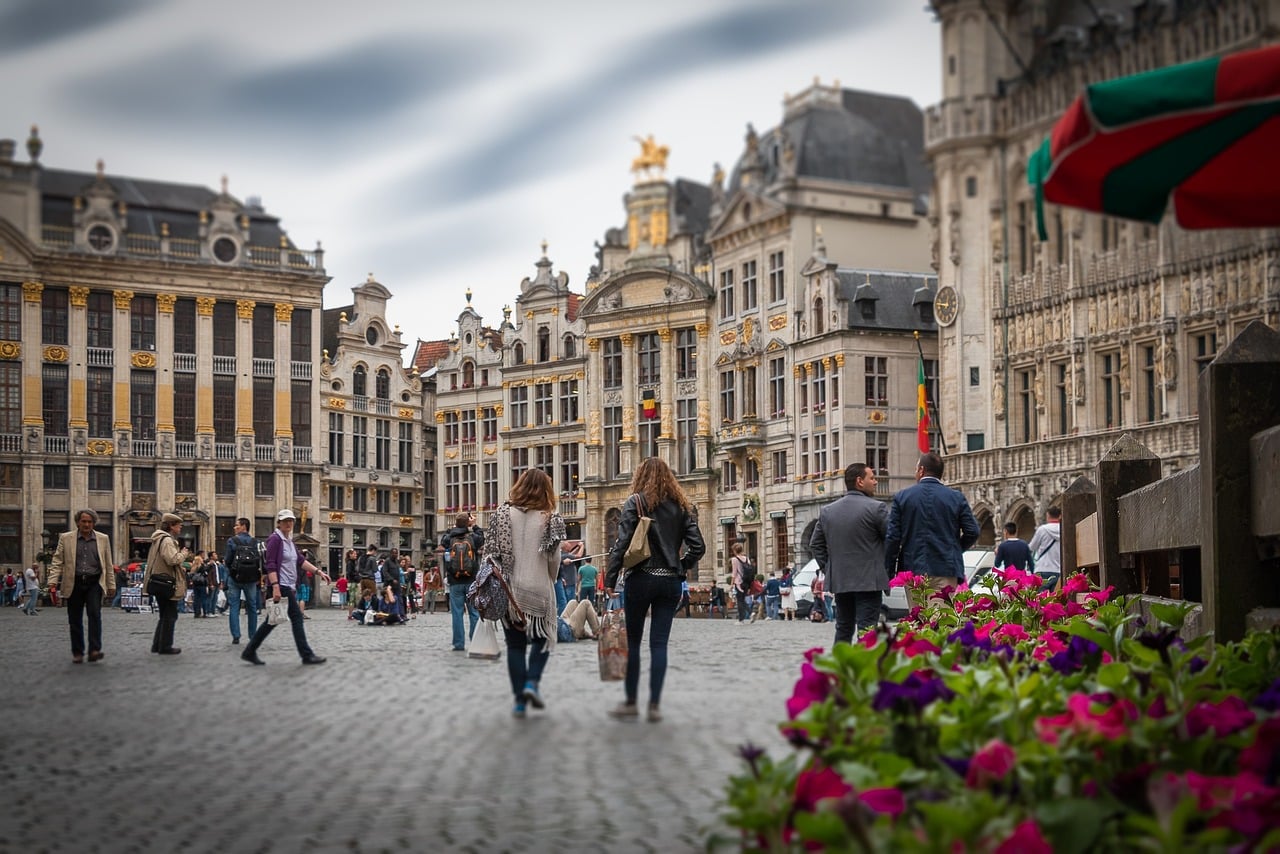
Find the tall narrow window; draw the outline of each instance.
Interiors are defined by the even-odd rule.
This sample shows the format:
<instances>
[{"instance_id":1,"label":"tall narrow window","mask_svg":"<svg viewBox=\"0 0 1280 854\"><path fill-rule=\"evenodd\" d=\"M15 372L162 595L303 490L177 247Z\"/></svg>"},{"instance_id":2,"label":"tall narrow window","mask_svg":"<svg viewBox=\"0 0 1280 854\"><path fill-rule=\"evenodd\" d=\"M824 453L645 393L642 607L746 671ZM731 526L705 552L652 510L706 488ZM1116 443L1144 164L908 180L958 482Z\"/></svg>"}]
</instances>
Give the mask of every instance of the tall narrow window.
<instances>
[{"instance_id":1,"label":"tall narrow window","mask_svg":"<svg viewBox=\"0 0 1280 854\"><path fill-rule=\"evenodd\" d=\"M520 475L529 468L529 450L526 446L525 448L515 448L511 450L511 459L512 475L513 481L518 479Z\"/></svg>"},{"instance_id":2,"label":"tall narrow window","mask_svg":"<svg viewBox=\"0 0 1280 854\"><path fill-rule=\"evenodd\" d=\"M790 566L792 562L788 534L788 520L784 517L772 519L775 554L777 563L786 566Z\"/></svg>"},{"instance_id":3,"label":"tall narrow window","mask_svg":"<svg viewBox=\"0 0 1280 854\"><path fill-rule=\"evenodd\" d=\"M1031 442L1038 439L1036 417L1036 402L1034 384L1035 368L1015 372L1015 390L1017 395L1016 406L1017 442Z\"/></svg>"},{"instance_id":4,"label":"tall narrow window","mask_svg":"<svg viewBox=\"0 0 1280 854\"><path fill-rule=\"evenodd\" d=\"M577 493L579 478L579 444L572 442L561 445L560 488L562 493L572 495Z\"/></svg>"},{"instance_id":5,"label":"tall narrow window","mask_svg":"<svg viewBox=\"0 0 1280 854\"><path fill-rule=\"evenodd\" d=\"M235 357L237 333L239 326L234 304L226 301L220 301L215 303L212 316L213 340L213 355L218 356Z\"/></svg>"},{"instance_id":6,"label":"tall narrow window","mask_svg":"<svg viewBox=\"0 0 1280 854\"><path fill-rule=\"evenodd\" d=\"M462 442L475 443L477 439L476 430L477 432L476 411L473 407L461 411L460 422L460 438Z\"/></svg>"},{"instance_id":7,"label":"tall narrow window","mask_svg":"<svg viewBox=\"0 0 1280 854\"><path fill-rule=\"evenodd\" d=\"M404 473L413 473L413 449L415 425L409 422L400 422L398 426L398 438L397 471Z\"/></svg>"},{"instance_id":8,"label":"tall narrow window","mask_svg":"<svg viewBox=\"0 0 1280 854\"><path fill-rule=\"evenodd\" d=\"M676 466L678 474L689 474L696 468L696 444L697 400L692 398L683 398L676 401Z\"/></svg>"},{"instance_id":9,"label":"tall narrow window","mask_svg":"<svg viewBox=\"0 0 1280 854\"><path fill-rule=\"evenodd\" d=\"M113 345L114 300L111 293L93 290L88 296L86 304L87 335L86 346L92 348L111 349Z\"/></svg>"},{"instance_id":10,"label":"tall narrow window","mask_svg":"<svg viewBox=\"0 0 1280 854\"><path fill-rule=\"evenodd\" d=\"M21 290L18 284L0 284L0 340L20 341L22 337L21 330ZM107 306L111 306L111 298L107 293ZM110 346L108 334L108 343L101 346Z\"/></svg>"},{"instance_id":11,"label":"tall narrow window","mask_svg":"<svg viewBox=\"0 0 1280 854\"><path fill-rule=\"evenodd\" d=\"M602 350L603 386L607 389L621 388L623 383L622 368L622 344L618 337L603 339Z\"/></svg>"},{"instance_id":12,"label":"tall narrow window","mask_svg":"<svg viewBox=\"0 0 1280 854\"><path fill-rule=\"evenodd\" d=\"M6 361L0 363L0 434L13 435L20 433L21 425L22 402L21 400L22 366L20 362Z\"/></svg>"},{"instance_id":13,"label":"tall narrow window","mask_svg":"<svg viewBox=\"0 0 1280 854\"><path fill-rule=\"evenodd\" d=\"M1119 353L1112 353L1101 356L1103 402L1102 400L1104 425L1110 429L1123 426L1123 418L1121 406L1120 359Z\"/></svg>"},{"instance_id":14,"label":"tall narrow window","mask_svg":"<svg viewBox=\"0 0 1280 854\"><path fill-rule=\"evenodd\" d=\"M462 377L461 379L463 388L473 388L475 381L475 364L470 360L465 360L462 365Z\"/></svg>"},{"instance_id":15,"label":"tall narrow window","mask_svg":"<svg viewBox=\"0 0 1280 854\"><path fill-rule=\"evenodd\" d=\"M273 304L260 302L253 307L252 320L252 348L253 358L260 359L274 359L276 332L275 308Z\"/></svg>"},{"instance_id":16,"label":"tall narrow window","mask_svg":"<svg viewBox=\"0 0 1280 854\"><path fill-rule=\"evenodd\" d=\"M509 425L511 429L521 429L527 426L528 422L529 390L528 386L511 386L510 391L510 405L509 414L510 418Z\"/></svg>"},{"instance_id":17,"label":"tall narrow window","mask_svg":"<svg viewBox=\"0 0 1280 854\"><path fill-rule=\"evenodd\" d=\"M554 397L553 390L555 386L551 383L537 383L535 387L535 395L534 404L536 425L551 425L554 419Z\"/></svg>"},{"instance_id":18,"label":"tall narrow window","mask_svg":"<svg viewBox=\"0 0 1280 854\"><path fill-rule=\"evenodd\" d=\"M345 427L344 423L345 417L342 413L330 412L328 416L329 423L328 444L328 464L335 466L345 466Z\"/></svg>"},{"instance_id":19,"label":"tall narrow window","mask_svg":"<svg viewBox=\"0 0 1280 854\"><path fill-rule=\"evenodd\" d=\"M483 488L482 495L483 509L488 510L495 509L498 505L498 462L485 462L482 466Z\"/></svg>"},{"instance_id":20,"label":"tall narrow window","mask_svg":"<svg viewBox=\"0 0 1280 854\"><path fill-rule=\"evenodd\" d=\"M375 377L375 397L380 400L390 400L390 371L385 368L379 368Z\"/></svg>"},{"instance_id":21,"label":"tall narrow window","mask_svg":"<svg viewBox=\"0 0 1280 854\"><path fill-rule=\"evenodd\" d=\"M772 477L773 483L785 483L788 479L788 473L787 450L781 450L772 452Z\"/></svg>"},{"instance_id":22,"label":"tall narrow window","mask_svg":"<svg viewBox=\"0 0 1280 854\"><path fill-rule=\"evenodd\" d=\"M521 365L525 363L525 356L524 345L522 341L516 341L512 348L513 358L513 364L517 365Z\"/></svg>"},{"instance_id":23,"label":"tall narrow window","mask_svg":"<svg viewBox=\"0 0 1280 854\"><path fill-rule=\"evenodd\" d=\"M135 295L131 301L130 312L131 334L131 349L136 350L155 350L156 316L156 301L153 295Z\"/></svg>"},{"instance_id":24,"label":"tall narrow window","mask_svg":"<svg viewBox=\"0 0 1280 854\"><path fill-rule=\"evenodd\" d=\"M229 444L235 442L236 418L236 377L227 375L214 375L213 380L213 424L216 443Z\"/></svg>"},{"instance_id":25,"label":"tall narrow window","mask_svg":"<svg viewBox=\"0 0 1280 854\"><path fill-rule=\"evenodd\" d=\"M252 387L252 414L255 443L259 445L271 445L274 437L274 399L275 395L273 378L267 377L254 377Z\"/></svg>"},{"instance_id":26,"label":"tall narrow window","mask_svg":"<svg viewBox=\"0 0 1280 854\"><path fill-rule=\"evenodd\" d=\"M312 348L311 309L294 308L291 315L290 324L290 359L295 362L309 362L313 360Z\"/></svg>"},{"instance_id":27,"label":"tall narrow window","mask_svg":"<svg viewBox=\"0 0 1280 854\"><path fill-rule=\"evenodd\" d=\"M1209 331L1195 335L1193 339L1194 347L1194 354L1193 359L1197 375L1209 365L1217 355L1217 336L1216 331Z\"/></svg>"},{"instance_id":28,"label":"tall narrow window","mask_svg":"<svg viewBox=\"0 0 1280 854\"><path fill-rule=\"evenodd\" d=\"M544 326L539 328L537 336L537 362L546 362L551 360L551 341L550 330Z\"/></svg>"},{"instance_id":29,"label":"tall narrow window","mask_svg":"<svg viewBox=\"0 0 1280 854\"><path fill-rule=\"evenodd\" d=\"M113 420L113 368L103 367L87 367L86 372L86 411L89 436L95 438L108 438L112 436Z\"/></svg>"},{"instance_id":30,"label":"tall narrow window","mask_svg":"<svg viewBox=\"0 0 1280 854\"><path fill-rule=\"evenodd\" d=\"M654 384L660 382L660 364L661 352L659 335L655 332L646 332L636 336L636 349L638 373L637 378L638 383L642 385Z\"/></svg>"},{"instance_id":31,"label":"tall narrow window","mask_svg":"<svg viewBox=\"0 0 1280 854\"><path fill-rule=\"evenodd\" d=\"M658 439L660 431L660 418L648 418L644 415L643 406L637 406L637 422L639 446L638 451L641 459L658 456Z\"/></svg>"},{"instance_id":32,"label":"tall narrow window","mask_svg":"<svg viewBox=\"0 0 1280 854\"><path fill-rule=\"evenodd\" d=\"M757 406L758 384L758 368L752 365L742 368L742 417L747 418L755 418L758 414Z\"/></svg>"},{"instance_id":33,"label":"tall narrow window","mask_svg":"<svg viewBox=\"0 0 1280 854\"><path fill-rule=\"evenodd\" d=\"M42 311L42 342L46 345L68 345L68 316L69 306L67 289L45 287L41 293Z\"/></svg>"},{"instance_id":34,"label":"tall narrow window","mask_svg":"<svg viewBox=\"0 0 1280 854\"><path fill-rule=\"evenodd\" d=\"M603 431L605 474L605 479L614 479L619 476L621 461L620 449L622 436L622 406L611 406L604 409L604 427Z\"/></svg>"},{"instance_id":35,"label":"tall narrow window","mask_svg":"<svg viewBox=\"0 0 1280 854\"><path fill-rule=\"evenodd\" d=\"M391 470L391 422L386 419L375 419L375 468L382 471ZM474 428L474 420L472 423Z\"/></svg>"},{"instance_id":36,"label":"tall narrow window","mask_svg":"<svg viewBox=\"0 0 1280 854\"><path fill-rule=\"evenodd\" d=\"M498 434L498 426L497 411L495 407L486 407L482 410L481 433L483 440L487 442L496 441Z\"/></svg>"},{"instance_id":37,"label":"tall narrow window","mask_svg":"<svg viewBox=\"0 0 1280 854\"><path fill-rule=\"evenodd\" d=\"M818 335L823 334L825 330L824 303L821 297L816 297L813 303L813 334Z\"/></svg>"},{"instance_id":38,"label":"tall narrow window","mask_svg":"<svg viewBox=\"0 0 1280 854\"><path fill-rule=\"evenodd\" d=\"M697 377L697 334L695 328L684 328L676 330L676 380L693 379Z\"/></svg>"},{"instance_id":39,"label":"tall narrow window","mask_svg":"<svg viewBox=\"0 0 1280 854\"><path fill-rule=\"evenodd\" d=\"M865 402L867 406L888 406L888 394L887 357L865 357L864 362L865 384Z\"/></svg>"},{"instance_id":40,"label":"tall narrow window","mask_svg":"<svg viewBox=\"0 0 1280 854\"><path fill-rule=\"evenodd\" d=\"M1027 274L1029 266L1029 257L1030 253L1029 238L1030 225L1029 220L1029 206L1027 201L1019 201L1016 208L1017 212L1015 223L1017 250L1017 255L1014 260L1017 265L1017 271L1019 275Z\"/></svg>"},{"instance_id":41,"label":"tall narrow window","mask_svg":"<svg viewBox=\"0 0 1280 854\"><path fill-rule=\"evenodd\" d=\"M827 442L827 435L824 433L815 433L812 437L813 470L816 474L821 475L828 471Z\"/></svg>"},{"instance_id":42,"label":"tall narrow window","mask_svg":"<svg viewBox=\"0 0 1280 854\"><path fill-rule=\"evenodd\" d=\"M174 353L191 354L196 354L196 309L195 300L191 298L180 298L175 301L173 313Z\"/></svg>"},{"instance_id":43,"label":"tall narrow window","mask_svg":"<svg viewBox=\"0 0 1280 854\"><path fill-rule=\"evenodd\" d=\"M352 395L358 397L363 397L367 396L367 373L366 368L362 365L356 365L353 371L352 380Z\"/></svg>"},{"instance_id":44,"label":"tall narrow window","mask_svg":"<svg viewBox=\"0 0 1280 854\"><path fill-rule=\"evenodd\" d=\"M734 422L737 416L735 396L736 386L736 376L734 371L722 371L720 375L720 408L721 422L726 424Z\"/></svg>"},{"instance_id":45,"label":"tall narrow window","mask_svg":"<svg viewBox=\"0 0 1280 854\"><path fill-rule=\"evenodd\" d=\"M775 418L783 417L786 413L785 392L786 385L785 358L777 357L769 360L769 397L770 417Z\"/></svg>"},{"instance_id":46,"label":"tall narrow window","mask_svg":"<svg viewBox=\"0 0 1280 854\"><path fill-rule=\"evenodd\" d=\"M887 431L865 431L866 466L875 469L878 476L888 476L888 456L889 452Z\"/></svg>"},{"instance_id":47,"label":"tall narrow window","mask_svg":"<svg viewBox=\"0 0 1280 854\"><path fill-rule=\"evenodd\" d=\"M783 250L769 254L769 298L771 303L776 303L785 300L784 257Z\"/></svg>"},{"instance_id":48,"label":"tall narrow window","mask_svg":"<svg viewBox=\"0 0 1280 854\"><path fill-rule=\"evenodd\" d=\"M1069 364L1065 361L1054 363L1051 368L1051 375L1053 382L1053 423L1055 435L1062 436L1067 435L1069 431L1070 397L1069 378Z\"/></svg>"},{"instance_id":49,"label":"tall narrow window","mask_svg":"<svg viewBox=\"0 0 1280 854\"><path fill-rule=\"evenodd\" d=\"M130 385L130 416L134 440L153 441L156 435L155 400L155 374L152 370L131 370Z\"/></svg>"},{"instance_id":50,"label":"tall narrow window","mask_svg":"<svg viewBox=\"0 0 1280 854\"><path fill-rule=\"evenodd\" d=\"M45 435L50 436L68 436L68 366L61 364L43 364L42 369L42 405Z\"/></svg>"},{"instance_id":51,"label":"tall narrow window","mask_svg":"<svg viewBox=\"0 0 1280 854\"><path fill-rule=\"evenodd\" d=\"M367 446L368 442L368 418L364 416L352 416L352 456L351 467L356 468L368 468Z\"/></svg>"},{"instance_id":52,"label":"tall narrow window","mask_svg":"<svg viewBox=\"0 0 1280 854\"><path fill-rule=\"evenodd\" d=\"M811 402L814 413L825 412L827 403L826 368L821 360L814 362L814 372L811 382L812 387Z\"/></svg>"},{"instance_id":53,"label":"tall narrow window","mask_svg":"<svg viewBox=\"0 0 1280 854\"><path fill-rule=\"evenodd\" d=\"M290 384L290 427L293 434L293 446L300 448L309 448L313 445L312 420L311 382L304 380L292 380Z\"/></svg>"},{"instance_id":54,"label":"tall narrow window","mask_svg":"<svg viewBox=\"0 0 1280 854\"><path fill-rule=\"evenodd\" d=\"M535 469L536 468L546 474L553 484L555 475L554 445L539 445L534 448Z\"/></svg>"},{"instance_id":55,"label":"tall narrow window","mask_svg":"<svg viewBox=\"0 0 1280 854\"><path fill-rule=\"evenodd\" d=\"M560 406L560 420L562 424L569 424L576 423L580 418L579 397L579 383L577 379L562 381L559 384Z\"/></svg>"},{"instance_id":56,"label":"tall narrow window","mask_svg":"<svg viewBox=\"0 0 1280 854\"><path fill-rule=\"evenodd\" d=\"M721 484L720 492L731 492L739 490L740 486L738 476L738 467L735 462L730 460L722 462Z\"/></svg>"},{"instance_id":57,"label":"tall narrow window","mask_svg":"<svg viewBox=\"0 0 1280 854\"><path fill-rule=\"evenodd\" d=\"M1156 346L1152 344L1139 347L1142 388L1141 404L1142 422L1149 423L1156 421L1160 410L1159 403L1159 388L1156 375Z\"/></svg>"},{"instance_id":58,"label":"tall narrow window","mask_svg":"<svg viewBox=\"0 0 1280 854\"><path fill-rule=\"evenodd\" d=\"M564 334L562 341L562 358L569 359L575 358L576 354L576 340L572 334Z\"/></svg>"},{"instance_id":59,"label":"tall narrow window","mask_svg":"<svg viewBox=\"0 0 1280 854\"><path fill-rule=\"evenodd\" d=\"M752 310L758 307L758 286L757 263L756 259L745 262L742 267L742 279L741 283L742 297L742 310L747 311Z\"/></svg>"},{"instance_id":60,"label":"tall narrow window","mask_svg":"<svg viewBox=\"0 0 1280 854\"><path fill-rule=\"evenodd\" d=\"M720 300L720 319L729 319L734 317L736 313L734 302L734 274L732 268L721 271L719 296Z\"/></svg>"},{"instance_id":61,"label":"tall narrow window","mask_svg":"<svg viewBox=\"0 0 1280 854\"><path fill-rule=\"evenodd\" d=\"M453 410L449 410L444 413L443 430L443 443L447 446L453 446L458 444L460 440L460 412Z\"/></svg>"}]
</instances>

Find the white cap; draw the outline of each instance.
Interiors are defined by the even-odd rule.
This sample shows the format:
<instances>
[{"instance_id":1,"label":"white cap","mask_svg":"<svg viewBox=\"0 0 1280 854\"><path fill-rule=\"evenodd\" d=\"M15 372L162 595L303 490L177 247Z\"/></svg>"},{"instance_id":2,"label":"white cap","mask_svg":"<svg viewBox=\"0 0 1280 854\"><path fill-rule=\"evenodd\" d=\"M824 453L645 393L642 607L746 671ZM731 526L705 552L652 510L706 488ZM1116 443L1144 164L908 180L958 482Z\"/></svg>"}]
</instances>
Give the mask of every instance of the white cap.
<instances>
[{"instance_id":1,"label":"white cap","mask_svg":"<svg viewBox=\"0 0 1280 854\"><path fill-rule=\"evenodd\" d=\"M282 521L287 519L292 520L297 519L294 513L290 508L286 508L279 511L277 515L277 521Z\"/></svg>"}]
</instances>

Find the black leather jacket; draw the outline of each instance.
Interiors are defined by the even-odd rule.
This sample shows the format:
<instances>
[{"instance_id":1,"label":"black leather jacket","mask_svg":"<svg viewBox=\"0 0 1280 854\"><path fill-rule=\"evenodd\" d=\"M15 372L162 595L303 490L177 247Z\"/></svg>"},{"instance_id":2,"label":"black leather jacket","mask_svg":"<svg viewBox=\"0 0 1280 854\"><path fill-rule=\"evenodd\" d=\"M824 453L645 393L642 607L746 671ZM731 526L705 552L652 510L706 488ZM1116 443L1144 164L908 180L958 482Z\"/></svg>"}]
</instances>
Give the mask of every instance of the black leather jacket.
<instances>
[{"instance_id":1,"label":"black leather jacket","mask_svg":"<svg viewBox=\"0 0 1280 854\"><path fill-rule=\"evenodd\" d=\"M646 515L652 519L648 538L651 554L649 561L636 567L649 566L677 569L682 578L687 576L687 571L696 566L706 549L697 521L676 502L669 499L653 508L646 508ZM614 589L623 570L622 561L638 522L638 496L632 494L623 506L617 539L609 555L605 587ZM683 546L684 555L679 554Z\"/></svg>"}]
</instances>

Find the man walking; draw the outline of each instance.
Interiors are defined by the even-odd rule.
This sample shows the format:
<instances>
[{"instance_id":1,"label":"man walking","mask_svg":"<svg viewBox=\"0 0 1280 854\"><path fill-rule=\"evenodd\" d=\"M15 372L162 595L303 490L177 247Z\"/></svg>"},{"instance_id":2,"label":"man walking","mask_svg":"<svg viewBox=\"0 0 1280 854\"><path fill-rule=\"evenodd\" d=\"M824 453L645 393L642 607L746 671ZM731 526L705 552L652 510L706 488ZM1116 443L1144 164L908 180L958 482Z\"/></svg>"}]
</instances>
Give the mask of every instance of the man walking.
<instances>
[{"instance_id":1,"label":"man walking","mask_svg":"<svg viewBox=\"0 0 1280 854\"><path fill-rule=\"evenodd\" d=\"M259 584L261 577L261 555L257 542L250 533L250 519L241 516L235 523L233 536L226 542L224 562L226 566L224 588L227 596L229 624L233 644L239 645L241 637L239 614L242 600L247 615L248 633L251 638L256 634L258 623L259 601Z\"/></svg>"},{"instance_id":2,"label":"man walking","mask_svg":"<svg viewBox=\"0 0 1280 854\"><path fill-rule=\"evenodd\" d=\"M846 495L822 508L810 539L809 548L826 580L825 589L835 595L835 642L852 642L855 633L874 627L880 615L883 591L888 589L884 550L888 515L888 504L874 498L878 482L875 471L862 462L848 465L844 473ZM819 594L815 592L815 605Z\"/></svg>"},{"instance_id":3,"label":"man walking","mask_svg":"<svg viewBox=\"0 0 1280 854\"><path fill-rule=\"evenodd\" d=\"M70 629L73 663L82 663L86 649L84 619L86 612L88 619L88 656L90 663L103 659L101 611L104 596L114 596L115 584L108 536L94 529L98 518L94 510L84 509L75 513L76 530L61 533L50 566L49 586L51 591L62 590L65 599Z\"/></svg>"},{"instance_id":4,"label":"man walking","mask_svg":"<svg viewBox=\"0 0 1280 854\"><path fill-rule=\"evenodd\" d=\"M1004 526L1004 541L998 546L994 558L994 564L995 568L1014 569L1024 572L1032 571L1032 557L1030 549L1027 543L1017 537L1017 525L1013 522L1007 522Z\"/></svg>"},{"instance_id":5,"label":"man walking","mask_svg":"<svg viewBox=\"0 0 1280 854\"><path fill-rule=\"evenodd\" d=\"M924 604L929 592L957 586L965 581L963 552L978 540L979 527L967 501L961 493L942 484L943 462L938 454L929 452L921 455L915 474L916 484L897 493L893 498L886 530L885 569L892 577L899 568L925 578L925 588L919 591L908 588L908 602L911 607Z\"/></svg>"},{"instance_id":6,"label":"man walking","mask_svg":"<svg viewBox=\"0 0 1280 854\"><path fill-rule=\"evenodd\" d=\"M1038 527L1028 546L1034 560L1035 572L1045 578L1046 583L1056 582L1061 573L1061 549L1060 545L1061 531L1061 510L1056 506L1050 506L1046 512L1046 522Z\"/></svg>"},{"instance_id":7,"label":"man walking","mask_svg":"<svg viewBox=\"0 0 1280 854\"><path fill-rule=\"evenodd\" d=\"M24 613L28 615L36 615L39 598L40 585L34 565L24 570L23 578L24 588L28 597L24 605Z\"/></svg>"},{"instance_id":8,"label":"man walking","mask_svg":"<svg viewBox=\"0 0 1280 854\"><path fill-rule=\"evenodd\" d=\"M465 598L469 587L478 569L478 560L483 544L483 533L474 527L474 517L467 513L459 513L455 525L443 536L441 544L444 550L445 571L452 622L452 649L456 651L466 651L466 639L473 635L479 620L478 612L466 605ZM465 609L469 615L469 631L464 639L463 614Z\"/></svg>"}]
</instances>

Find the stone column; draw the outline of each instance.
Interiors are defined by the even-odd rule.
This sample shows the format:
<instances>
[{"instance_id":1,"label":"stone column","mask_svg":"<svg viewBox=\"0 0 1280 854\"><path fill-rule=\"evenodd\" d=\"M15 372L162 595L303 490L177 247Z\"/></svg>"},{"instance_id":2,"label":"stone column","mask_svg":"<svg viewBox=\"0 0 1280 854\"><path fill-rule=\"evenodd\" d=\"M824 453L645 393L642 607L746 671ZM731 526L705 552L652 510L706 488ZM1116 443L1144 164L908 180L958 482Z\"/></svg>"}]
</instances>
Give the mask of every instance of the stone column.
<instances>
[{"instance_id":1,"label":"stone column","mask_svg":"<svg viewBox=\"0 0 1280 854\"><path fill-rule=\"evenodd\" d=\"M213 414L213 314L217 299L210 297L198 297L196 301L196 400L195 404L197 459L206 460L215 460Z\"/></svg>"},{"instance_id":2,"label":"stone column","mask_svg":"<svg viewBox=\"0 0 1280 854\"><path fill-rule=\"evenodd\" d=\"M657 396L660 409L660 426L658 443L659 455L668 465L675 469L675 436L674 421L677 395L675 382L676 370L675 348L672 330L666 326L658 330L661 343L661 380Z\"/></svg>"},{"instance_id":3,"label":"stone column","mask_svg":"<svg viewBox=\"0 0 1280 854\"><path fill-rule=\"evenodd\" d=\"M253 462L255 438L253 426L253 317L256 301L243 299L236 302L237 323L236 344L236 426L237 460ZM237 477L239 489L243 490L245 483L249 485L245 494L253 495L251 471L247 481L242 471ZM247 514L251 519L253 514Z\"/></svg>"},{"instance_id":4,"label":"stone column","mask_svg":"<svg viewBox=\"0 0 1280 854\"><path fill-rule=\"evenodd\" d=\"M277 460L284 464L291 464L293 439L292 425L291 396L291 319L294 306L290 303L275 303L275 334L274 350L276 370L274 379L275 397L274 420L274 433ZM277 482L277 497L292 499L292 483L284 496ZM369 382L375 382L375 378L370 375Z\"/></svg>"},{"instance_id":5,"label":"stone column","mask_svg":"<svg viewBox=\"0 0 1280 854\"><path fill-rule=\"evenodd\" d=\"M21 360L22 384L22 455L23 515L21 549L23 563L19 571L35 561L35 556L43 547L41 533L44 529L44 489L43 472L44 450L44 427L42 409L41 313L43 284L36 282L24 282L21 320L22 340L0 342L0 358L7 360ZM78 369L81 377L80 412L83 419L83 361ZM69 391L70 412L74 418L76 396ZM73 360L71 370L73 376L78 364Z\"/></svg>"},{"instance_id":6,"label":"stone column","mask_svg":"<svg viewBox=\"0 0 1280 854\"><path fill-rule=\"evenodd\" d=\"M117 357L113 367L114 401L113 414L115 431L117 435L116 452L120 452L120 445L131 445L130 384L130 374L132 363L131 332L131 304L135 293L127 290L115 290L114 295L115 315L113 321L113 350ZM128 358L120 358L123 354Z\"/></svg>"},{"instance_id":7,"label":"stone column","mask_svg":"<svg viewBox=\"0 0 1280 854\"><path fill-rule=\"evenodd\" d=\"M1100 570L1100 583L1103 587L1114 585L1116 595L1142 593L1142 579L1133 554L1121 554L1118 503L1120 497L1161 478L1160 459L1126 432L1112 447L1097 464L1097 493Z\"/></svg>"},{"instance_id":8,"label":"stone column","mask_svg":"<svg viewBox=\"0 0 1280 854\"><path fill-rule=\"evenodd\" d=\"M712 372L713 363L708 343L710 326L706 321L695 324L698 338L697 366L700 389L697 410L696 451L696 468L705 469L709 466L710 443L712 439L710 405L713 381Z\"/></svg>"},{"instance_id":9,"label":"stone column","mask_svg":"<svg viewBox=\"0 0 1280 854\"><path fill-rule=\"evenodd\" d=\"M637 396L636 389L638 373L634 347L635 342L633 333L623 333L620 337L622 353L623 394L622 415L622 434L620 446L620 474L630 475L638 464L637 421Z\"/></svg>"},{"instance_id":10,"label":"stone column","mask_svg":"<svg viewBox=\"0 0 1280 854\"><path fill-rule=\"evenodd\" d=\"M157 313L156 318L155 391L156 433L161 457L170 460L176 457L175 445L173 360L174 346L174 314L175 294L162 294L156 296Z\"/></svg>"}]
</instances>

